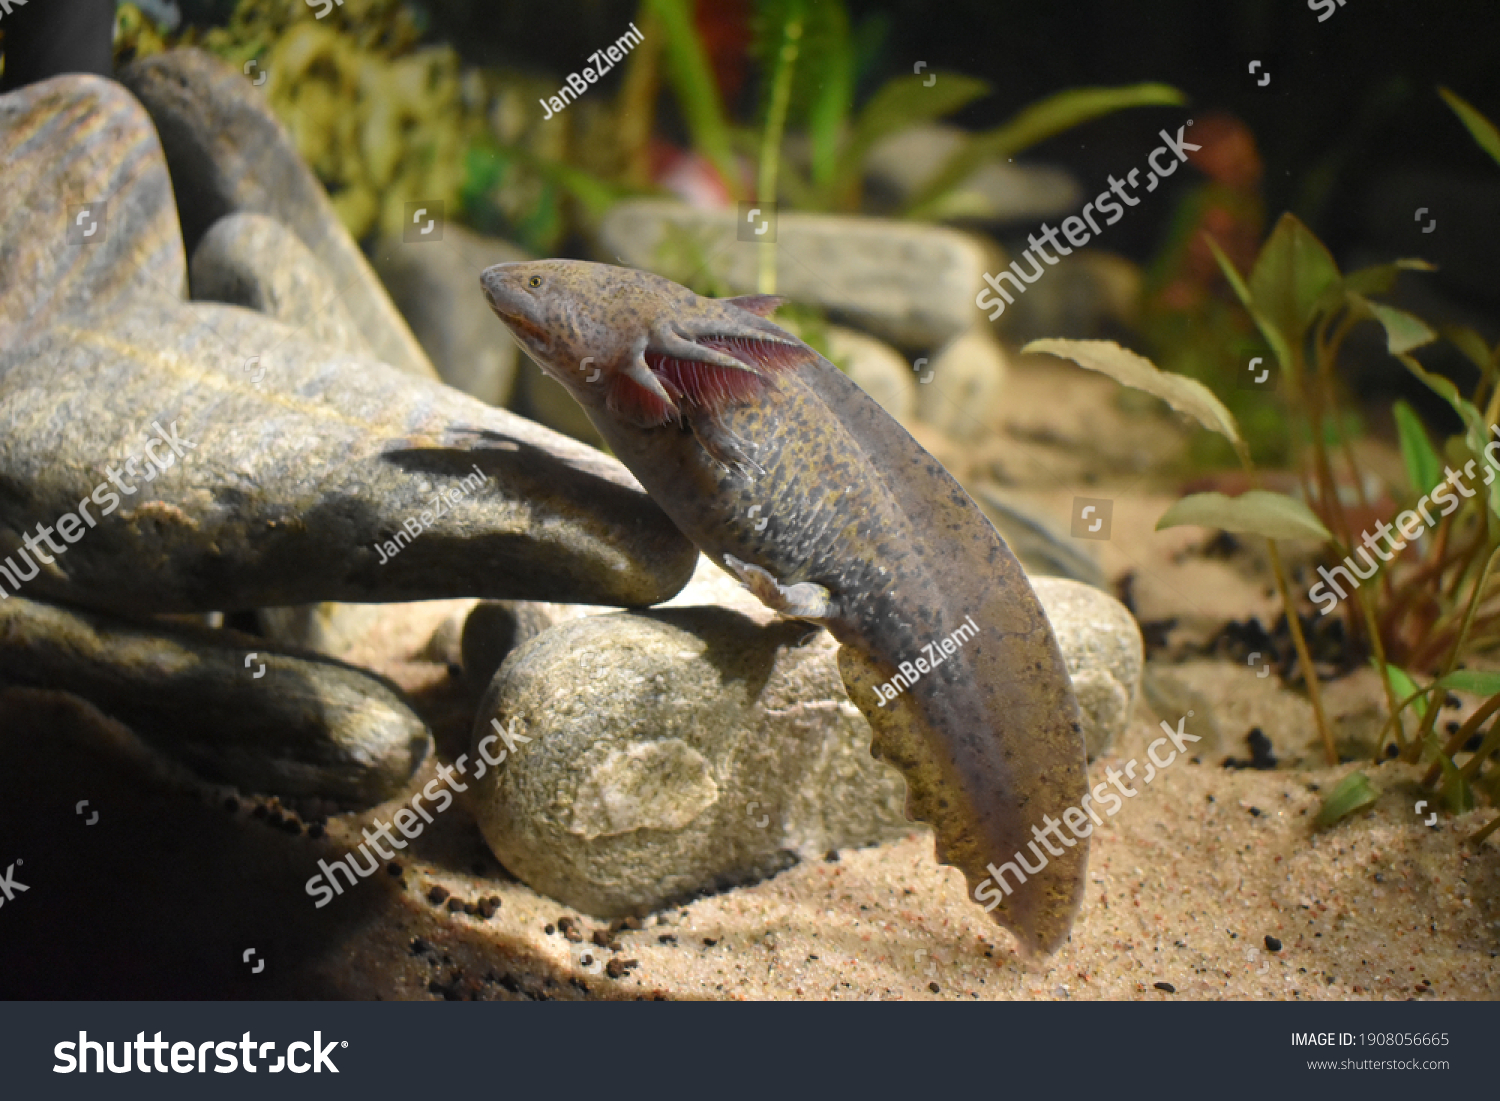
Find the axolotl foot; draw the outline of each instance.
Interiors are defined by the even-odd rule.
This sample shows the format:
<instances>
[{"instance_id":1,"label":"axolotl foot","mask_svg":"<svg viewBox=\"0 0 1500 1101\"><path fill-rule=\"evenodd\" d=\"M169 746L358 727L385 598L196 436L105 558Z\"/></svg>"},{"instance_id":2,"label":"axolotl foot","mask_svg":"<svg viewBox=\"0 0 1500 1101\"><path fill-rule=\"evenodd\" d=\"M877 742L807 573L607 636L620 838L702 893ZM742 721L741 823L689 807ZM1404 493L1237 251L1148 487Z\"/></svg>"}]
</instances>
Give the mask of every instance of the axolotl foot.
<instances>
[{"instance_id":1,"label":"axolotl foot","mask_svg":"<svg viewBox=\"0 0 1500 1101\"><path fill-rule=\"evenodd\" d=\"M821 622L833 616L836 610L834 598L828 589L813 582L799 582L789 586L783 585L767 570L740 560L730 555L725 555L725 562L752 594L771 610L790 617L817 622Z\"/></svg>"}]
</instances>

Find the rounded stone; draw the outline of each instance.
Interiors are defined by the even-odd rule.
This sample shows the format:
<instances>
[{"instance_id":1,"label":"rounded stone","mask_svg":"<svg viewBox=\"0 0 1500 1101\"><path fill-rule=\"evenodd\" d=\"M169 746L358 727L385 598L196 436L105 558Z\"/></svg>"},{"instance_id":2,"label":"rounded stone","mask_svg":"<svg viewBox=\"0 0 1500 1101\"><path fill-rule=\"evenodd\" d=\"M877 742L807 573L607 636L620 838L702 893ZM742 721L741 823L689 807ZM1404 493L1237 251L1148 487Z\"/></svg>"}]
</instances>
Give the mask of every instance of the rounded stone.
<instances>
[{"instance_id":1,"label":"rounded stone","mask_svg":"<svg viewBox=\"0 0 1500 1101\"><path fill-rule=\"evenodd\" d=\"M1030 583L1043 606L1066 663L1083 716L1085 740L1090 761L1104 753L1129 722L1140 691L1144 660L1144 642L1134 617L1122 603L1101 590L1073 580L1050 577L1030 577Z\"/></svg>"},{"instance_id":2,"label":"rounded stone","mask_svg":"<svg viewBox=\"0 0 1500 1101\"><path fill-rule=\"evenodd\" d=\"M502 665L478 711L471 757L487 763L473 790L475 815L491 848L506 867L534 889L590 914L606 917L645 913L698 893L771 875L799 856L814 859L829 850L907 834L914 828L904 817L905 786L899 775L869 756L870 727L846 697L836 666L837 643L824 631L787 620L763 625L726 607L698 607L592 616L561 624L520 647Z\"/></svg>"}]
</instances>

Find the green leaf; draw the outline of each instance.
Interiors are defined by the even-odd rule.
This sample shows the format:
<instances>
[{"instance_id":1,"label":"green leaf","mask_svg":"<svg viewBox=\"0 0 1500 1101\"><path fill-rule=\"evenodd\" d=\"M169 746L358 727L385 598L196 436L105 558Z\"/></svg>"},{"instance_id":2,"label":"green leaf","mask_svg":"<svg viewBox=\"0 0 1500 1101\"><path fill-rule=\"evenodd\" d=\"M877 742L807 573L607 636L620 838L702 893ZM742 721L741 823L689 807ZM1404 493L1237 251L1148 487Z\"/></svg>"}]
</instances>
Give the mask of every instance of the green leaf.
<instances>
[{"instance_id":1,"label":"green leaf","mask_svg":"<svg viewBox=\"0 0 1500 1101\"><path fill-rule=\"evenodd\" d=\"M1128 86L1083 88L1063 91L1028 106L1000 127L975 135L955 151L936 174L912 200L905 214L910 217L929 217L927 211L947 192L961 184L986 160L1007 158L1046 139L1082 123L1129 107L1181 105L1186 102L1185 94L1170 86L1158 83L1142 83Z\"/></svg>"},{"instance_id":2,"label":"green leaf","mask_svg":"<svg viewBox=\"0 0 1500 1101\"><path fill-rule=\"evenodd\" d=\"M1388 351L1393 355L1401 355L1423 346L1436 339L1436 334L1419 318L1412 314L1362 297L1351 293L1350 300L1366 309L1371 316L1382 325L1386 332Z\"/></svg>"},{"instance_id":3,"label":"green leaf","mask_svg":"<svg viewBox=\"0 0 1500 1101\"><path fill-rule=\"evenodd\" d=\"M1251 316L1272 350L1282 370L1289 372L1295 369L1290 346L1277 327L1256 307L1250 290L1237 270L1210 234L1205 233L1204 237L1226 279L1243 306Z\"/></svg>"},{"instance_id":4,"label":"green leaf","mask_svg":"<svg viewBox=\"0 0 1500 1101\"><path fill-rule=\"evenodd\" d=\"M1500 131L1482 114L1466 101L1448 89L1439 87L1439 93L1469 131L1478 145L1500 165Z\"/></svg>"},{"instance_id":5,"label":"green leaf","mask_svg":"<svg viewBox=\"0 0 1500 1101\"><path fill-rule=\"evenodd\" d=\"M1463 444L1474 459L1488 468L1494 468L1487 453L1487 446L1490 440L1490 432L1483 416L1476 407L1462 396L1451 380L1428 371L1411 355L1402 353L1395 357L1416 377L1449 403L1460 416L1466 428ZM1500 477L1491 479L1486 497L1490 511L1500 517ZM1449 448L1459 447L1457 439L1449 441ZM1456 465L1465 466L1461 459Z\"/></svg>"},{"instance_id":6,"label":"green leaf","mask_svg":"<svg viewBox=\"0 0 1500 1101\"><path fill-rule=\"evenodd\" d=\"M1244 533L1258 534L1270 539L1306 539L1329 543L1334 538L1313 512L1300 500L1281 494L1263 490L1250 490L1234 498L1218 492L1193 494L1177 500L1157 521L1156 530L1177 526L1194 525Z\"/></svg>"},{"instance_id":7,"label":"green leaf","mask_svg":"<svg viewBox=\"0 0 1500 1101\"><path fill-rule=\"evenodd\" d=\"M1379 798L1379 791L1362 772L1356 771L1349 774L1325 796L1315 822L1317 828L1327 828L1359 810L1372 805Z\"/></svg>"},{"instance_id":8,"label":"green leaf","mask_svg":"<svg viewBox=\"0 0 1500 1101\"><path fill-rule=\"evenodd\" d=\"M1363 295L1388 293L1393 289L1399 272L1403 270L1436 271L1436 266L1422 259L1404 258L1392 262L1359 269L1343 276L1343 289Z\"/></svg>"},{"instance_id":9,"label":"green leaf","mask_svg":"<svg viewBox=\"0 0 1500 1101\"><path fill-rule=\"evenodd\" d=\"M857 115L848 143L839 159L834 188L839 188L858 178L870 149L884 138L919 124L926 123L958 110L972 101L989 93L992 87L985 81L954 72L933 70L923 75L904 75L890 79L878 89ZM935 78L931 87L925 83L929 77Z\"/></svg>"},{"instance_id":10,"label":"green leaf","mask_svg":"<svg viewBox=\"0 0 1500 1101\"><path fill-rule=\"evenodd\" d=\"M515 160L541 175L550 183L567 191L582 205L590 218L599 219L620 199L636 193L634 189L619 185L563 162L543 159L527 148L517 145L495 146L501 156Z\"/></svg>"},{"instance_id":11,"label":"green leaf","mask_svg":"<svg viewBox=\"0 0 1500 1101\"><path fill-rule=\"evenodd\" d=\"M1397 700L1405 700L1417 693L1420 689L1412 677L1399 667L1387 663L1385 670ZM1420 718L1425 718L1427 706L1427 695L1418 695L1410 704Z\"/></svg>"},{"instance_id":12,"label":"green leaf","mask_svg":"<svg viewBox=\"0 0 1500 1101\"><path fill-rule=\"evenodd\" d=\"M1251 299L1259 315L1279 332L1290 349L1300 349L1306 331L1316 318L1319 307L1330 290L1339 284L1340 274L1332 256L1318 239L1294 215L1283 214L1271 236L1262 248L1248 281Z\"/></svg>"},{"instance_id":13,"label":"green leaf","mask_svg":"<svg viewBox=\"0 0 1500 1101\"><path fill-rule=\"evenodd\" d=\"M1197 380L1160 370L1149 360L1110 341L1057 339L1033 340L1022 349L1023 353L1047 353L1071 360L1081 366L1107 375L1121 384L1153 394L1177 410L1191 416L1206 428L1225 437L1242 453L1244 445L1234 417L1212 392Z\"/></svg>"},{"instance_id":14,"label":"green leaf","mask_svg":"<svg viewBox=\"0 0 1500 1101\"><path fill-rule=\"evenodd\" d=\"M1429 372L1413 357L1402 352L1395 356L1416 377L1450 404L1462 419L1471 434L1477 432L1481 437L1486 433L1483 417L1475 406L1463 397L1453 382L1446 377Z\"/></svg>"},{"instance_id":15,"label":"green leaf","mask_svg":"<svg viewBox=\"0 0 1500 1101\"><path fill-rule=\"evenodd\" d=\"M808 132L811 150L811 176L816 187L826 188L834 181L839 163L840 145L852 106L854 86L854 55L845 18L839 25L839 34L830 42L819 75L820 81L808 111ZM804 65L805 71L813 71L811 67Z\"/></svg>"},{"instance_id":16,"label":"green leaf","mask_svg":"<svg viewBox=\"0 0 1500 1101\"><path fill-rule=\"evenodd\" d=\"M1485 697L1493 696L1500 693L1500 672L1464 669L1454 671L1439 679L1438 686L1449 689L1454 689Z\"/></svg>"},{"instance_id":17,"label":"green leaf","mask_svg":"<svg viewBox=\"0 0 1500 1101\"><path fill-rule=\"evenodd\" d=\"M1423 759L1430 761L1435 760L1441 769L1442 781L1440 789L1446 809L1453 814L1464 813L1474 808L1474 802L1472 788L1447 754L1443 752L1435 733L1429 732L1424 742Z\"/></svg>"},{"instance_id":18,"label":"green leaf","mask_svg":"<svg viewBox=\"0 0 1500 1101\"><path fill-rule=\"evenodd\" d=\"M1429 493L1443 477L1443 464L1432 445L1420 420L1410 405L1403 400L1395 402L1394 413L1398 431L1401 451L1412 490L1417 494Z\"/></svg>"}]
</instances>

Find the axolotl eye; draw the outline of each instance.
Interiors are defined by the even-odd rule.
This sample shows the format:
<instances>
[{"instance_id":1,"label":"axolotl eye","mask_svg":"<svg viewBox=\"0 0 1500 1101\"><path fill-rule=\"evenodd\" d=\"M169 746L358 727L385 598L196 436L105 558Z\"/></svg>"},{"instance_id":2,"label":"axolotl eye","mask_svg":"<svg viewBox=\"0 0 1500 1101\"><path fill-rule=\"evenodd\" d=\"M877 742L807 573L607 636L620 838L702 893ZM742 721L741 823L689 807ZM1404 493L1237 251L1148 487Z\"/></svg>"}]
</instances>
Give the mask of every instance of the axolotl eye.
<instances>
[{"instance_id":1,"label":"axolotl eye","mask_svg":"<svg viewBox=\"0 0 1500 1101\"><path fill-rule=\"evenodd\" d=\"M528 281L528 286L532 288L537 288L541 286L542 282L542 278L534 274Z\"/></svg>"}]
</instances>

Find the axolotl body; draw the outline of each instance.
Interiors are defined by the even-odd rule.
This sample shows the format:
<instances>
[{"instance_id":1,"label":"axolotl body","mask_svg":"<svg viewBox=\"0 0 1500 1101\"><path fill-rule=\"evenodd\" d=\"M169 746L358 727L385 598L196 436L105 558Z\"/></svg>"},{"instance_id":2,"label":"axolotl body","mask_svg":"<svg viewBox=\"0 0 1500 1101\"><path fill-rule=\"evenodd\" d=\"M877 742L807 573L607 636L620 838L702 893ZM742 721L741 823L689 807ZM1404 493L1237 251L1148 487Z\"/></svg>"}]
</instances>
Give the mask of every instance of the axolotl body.
<instances>
[{"instance_id":1,"label":"axolotl body","mask_svg":"<svg viewBox=\"0 0 1500 1101\"><path fill-rule=\"evenodd\" d=\"M839 665L848 693L875 730L872 751L901 770L908 783L908 814L936 827L938 858L964 872L972 897L1032 950L1053 951L1065 940L1082 895L1088 842L1056 831L1057 816L1087 800L1085 754L1076 701L1050 626L1018 563L989 522L943 467L838 368L767 318L782 301L769 295L710 300L655 274L575 260L497 264L480 277L492 308L539 366L568 389L619 458L687 537L774 610L826 626L840 644ZM1066 846L1048 843L1044 823Z\"/></svg>"}]
</instances>

